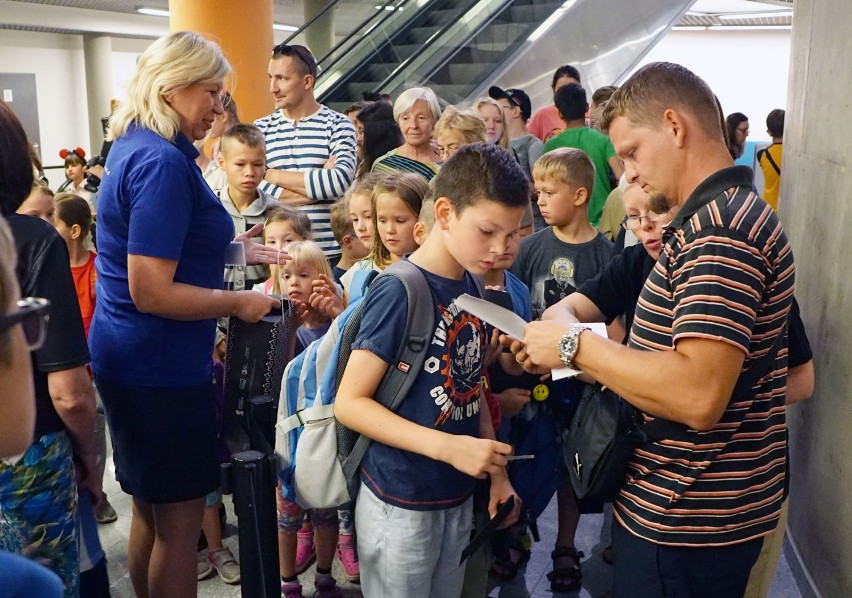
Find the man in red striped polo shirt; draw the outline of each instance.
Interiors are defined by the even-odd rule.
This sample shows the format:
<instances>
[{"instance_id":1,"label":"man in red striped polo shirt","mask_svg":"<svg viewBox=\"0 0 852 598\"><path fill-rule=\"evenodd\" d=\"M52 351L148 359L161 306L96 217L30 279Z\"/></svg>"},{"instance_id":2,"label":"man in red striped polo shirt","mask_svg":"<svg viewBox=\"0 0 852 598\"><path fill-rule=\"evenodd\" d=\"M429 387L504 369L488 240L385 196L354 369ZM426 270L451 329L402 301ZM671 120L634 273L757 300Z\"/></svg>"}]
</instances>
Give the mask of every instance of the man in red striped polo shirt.
<instances>
[{"instance_id":1,"label":"man in red striped polo shirt","mask_svg":"<svg viewBox=\"0 0 852 598\"><path fill-rule=\"evenodd\" d=\"M754 193L752 169L734 165L726 148L715 97L705 82L682 66L656 62L639 69L612 97L602 117L618 155L624 160L628 182L636 182L658 202L680 205L680 212L664 234L665 247L640 296L627 347L594 335L568 319L557 303L543 317L561 322L533 323L527 326L524 342L512 344L519 360L531 371L573 364L621 395L650 419L662 417L685 426L677 440L662 440L641 445L633 454L626 482L614 506L614 596L741 596L765 536L775 531L784 492L786 438L784 408L787 367L786 322L794 287L794 261L784 230L772 209Z\"/></svg>"}]
</instances>

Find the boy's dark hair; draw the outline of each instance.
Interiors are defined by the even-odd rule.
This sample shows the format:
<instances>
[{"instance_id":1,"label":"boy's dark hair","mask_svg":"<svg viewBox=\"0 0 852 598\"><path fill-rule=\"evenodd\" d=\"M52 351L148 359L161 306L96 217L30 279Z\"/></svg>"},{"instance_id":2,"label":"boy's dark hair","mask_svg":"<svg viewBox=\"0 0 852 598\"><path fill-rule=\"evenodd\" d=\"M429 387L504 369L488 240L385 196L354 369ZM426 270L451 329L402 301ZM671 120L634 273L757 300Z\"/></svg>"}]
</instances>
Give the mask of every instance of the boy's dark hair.
<instances>
[{"instance_id":1,"label":"boy's dark hair","mask_svg":"<svg viewBox=\"0 0 852 598\"><path fill-rule=\"evenodd\" d=\"M353 223L349 213L348 201L345 199L337 201L330 206L330 226L335 239L338 244L342 245L345 237L355 235Z\"/></svg>"},{"instance_id":2,"label":"boy's dark hair","mask_svg":"<svg viewBox=\"0 0 852 598\"><path fill-rule=\"evenodd\" d=\"M774 109L767 115L766 123L769 134L773 137L783 137L785 116L785 110L781 109Z\"/></svg>"},{"instance_id":3,"label":"boy's dark hair","mask_svg":"<svg viewBox=\"0 0 852 598\"><path fill-rule=\"evenodd\" d=\"M0 100L0 209L5 216L14 213L27 197L32 189L34 180L33 165L30 158L30 148L26 135L21 124L10 107L4 102Z\"/></svg>"},{"instance_id":4,"label":"boy's dark hair","mask_svg":"<svg viewBox=\"0 0 852 598\"><path fill-rule=\"evenodd\" d=\"M569 77L575 79L579 83L582 81L578 69L571 65L563 65L556 69L552 78L551 89L555 89L558 80L563 77Z\"/></svg>"},{"instance_id":5,"label":"boy's dark hair","mask_svg":"<svg viewBox=\"0 0 852 598\"><path fill-rule=\"evenodd\" d=\"M568 121L580 120L584 119L586 111L588 107L586 92L584 88L577 84L569 84L560 88L556 93L554 98L554 102L563 120Z\"/></svg>"},{"instance_id":6,"label":"boy's dark hair","mask_svg":"<svg viewBox=\"0 0 852 598\"><path fill-rule=\"evenodd\" d=\"M482 199L487 199L508 207L523 207L529 203L529 182L512 154L495 145L483 143L476 143L463 146L449 159L443 165L431 183L434 198L447 197L458 215L465 209Z\"/></svg>"},{"instance_id":7,"label":"boy's dark hair","mask_svg":"<svg viewBox=\"0 0 852 598\"><path fill-rule=\"evenodd\" d=\"M265 139L263 134L254 124L240 123L228 129L222 136L220 144L220 150L226 148L231 141L237 141L253 149L260 148L265 150Z\"/></svg>"},{"instance_id":8,"label":"boy's dark hair","mask_svg":"<svg viewBox=\"0 0 852 598\"><path fill-rule=\"evenodd\" d=\"M574 148L563 147L546 153L536 162L533 168L533 180L541 180L554 179L576 189L581 187L586 189L590 199L594 189L596 171L593 163L586 153L581 150Z\"/></svg>"},{"instance_id":9,"label":"boy's dark hair","mask_svg":"<svg viewBox=\"0 0 852 598\"><path fill-rule=\"evenodd\" d=\"M75 194L63 192L56 194L54 198L55 204L55 217L59 219L66 224L69 228L75 225L80 226L83 238L90 232L92 221L92 216L91 209L87 201L81 197Z\"/></svg>"}]
</instances>

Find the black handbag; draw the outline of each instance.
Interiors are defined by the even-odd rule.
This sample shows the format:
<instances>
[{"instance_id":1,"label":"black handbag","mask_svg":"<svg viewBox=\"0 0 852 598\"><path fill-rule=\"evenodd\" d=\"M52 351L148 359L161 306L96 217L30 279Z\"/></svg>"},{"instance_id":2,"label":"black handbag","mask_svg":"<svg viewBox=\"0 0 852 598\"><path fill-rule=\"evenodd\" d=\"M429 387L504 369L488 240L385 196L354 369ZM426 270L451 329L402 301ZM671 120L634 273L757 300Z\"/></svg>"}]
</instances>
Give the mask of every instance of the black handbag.
<instances>
[{"instance_id":1,"label":"black handbag","mask_svg":"<svg viewBox=\"0 0 852 598\"><path fill-rule=\"evenodd\" d=\"M629 461L634 450L643 444L664 439L690 441L689 428L685 425L658 417L645 424L639 410L608 388L596 384L586 386L570 424L563 434L562 451L562 462L568 473L577 498L585 503L600 504L613 501L625 483ZM754 385L770 371L784 334L778 335L769 352L743 376L739 378L732 394L732 400L739 400L751 392Z\"/></svg>"}]
</instances>

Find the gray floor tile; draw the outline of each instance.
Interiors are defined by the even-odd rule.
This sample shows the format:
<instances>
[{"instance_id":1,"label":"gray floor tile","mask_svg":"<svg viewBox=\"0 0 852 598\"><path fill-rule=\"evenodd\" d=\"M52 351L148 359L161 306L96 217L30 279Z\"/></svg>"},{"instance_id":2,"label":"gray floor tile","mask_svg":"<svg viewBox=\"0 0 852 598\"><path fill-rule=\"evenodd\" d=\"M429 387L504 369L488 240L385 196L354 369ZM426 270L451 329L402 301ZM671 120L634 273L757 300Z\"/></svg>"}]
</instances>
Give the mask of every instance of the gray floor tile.
<instances>
[{"instance_id":1,"label":"gray floor tile","mask_svg":"<svg viewBox=\"0 0 852 598\"><path fill-rule=\"evenodd\" d=\"M603 548L600 538L603 517L599 515L582 515L576 538L576 546L587 555L582 562L584 582L580 591L572 594L552 594L546 575L552 568L550 556L556 538L556 508L554 499L539 520L540 542L533 545L531 560L523 567L515 580L499 585L496 580L491 580L489 596L495 598L559 598L566 596L585 598L600 598L608 592L611 567L602 561L600 553ZM118 522L99 526L99 535L107 555L112 594L113 598L132 598L134 594L127 571L127 542L130 527L131 505L130 497L122 493L115 481L111 461L103 484L111 503L119 515ZM783 552L770 594L770 598L801 598ZM202 598L231 598L240 596L239 586L225 585L217 575L198 583L198 596ZM227 495L224 499L229 523L223 534L225 544L239 557L236 522L231 499ZM300 576L306 597L313 594L314 567ZM346 582L341 582L345 598L358 598L362 596L359 586ZM342 566L335 558L333 572L336 579L343 580Z\"/></svg>"}]
</instances>

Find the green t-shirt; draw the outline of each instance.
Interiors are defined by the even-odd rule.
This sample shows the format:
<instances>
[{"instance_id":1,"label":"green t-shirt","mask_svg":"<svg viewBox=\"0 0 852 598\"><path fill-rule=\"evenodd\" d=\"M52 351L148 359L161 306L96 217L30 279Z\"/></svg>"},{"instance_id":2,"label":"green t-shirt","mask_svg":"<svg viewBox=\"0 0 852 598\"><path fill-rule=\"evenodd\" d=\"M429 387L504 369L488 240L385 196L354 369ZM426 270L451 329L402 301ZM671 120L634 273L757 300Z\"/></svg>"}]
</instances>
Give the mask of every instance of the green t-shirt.
<instances>
[{"instance_id":1,"label":"green t-shirt","mask_svg":"<svg viewBox=\"0 0 852 598\"><path fill-rule=\"evenodd\" d=\"M582 150L589 156L596 169L596 177L594 187L588 207L588 215L591 226L597 227L608 195L610 193L609 170L608 160L616 154L609 137L588 127L574 127L566 130L545 142L544 153L563 147L570 147Z\"/></svg>"}]
</instances>

